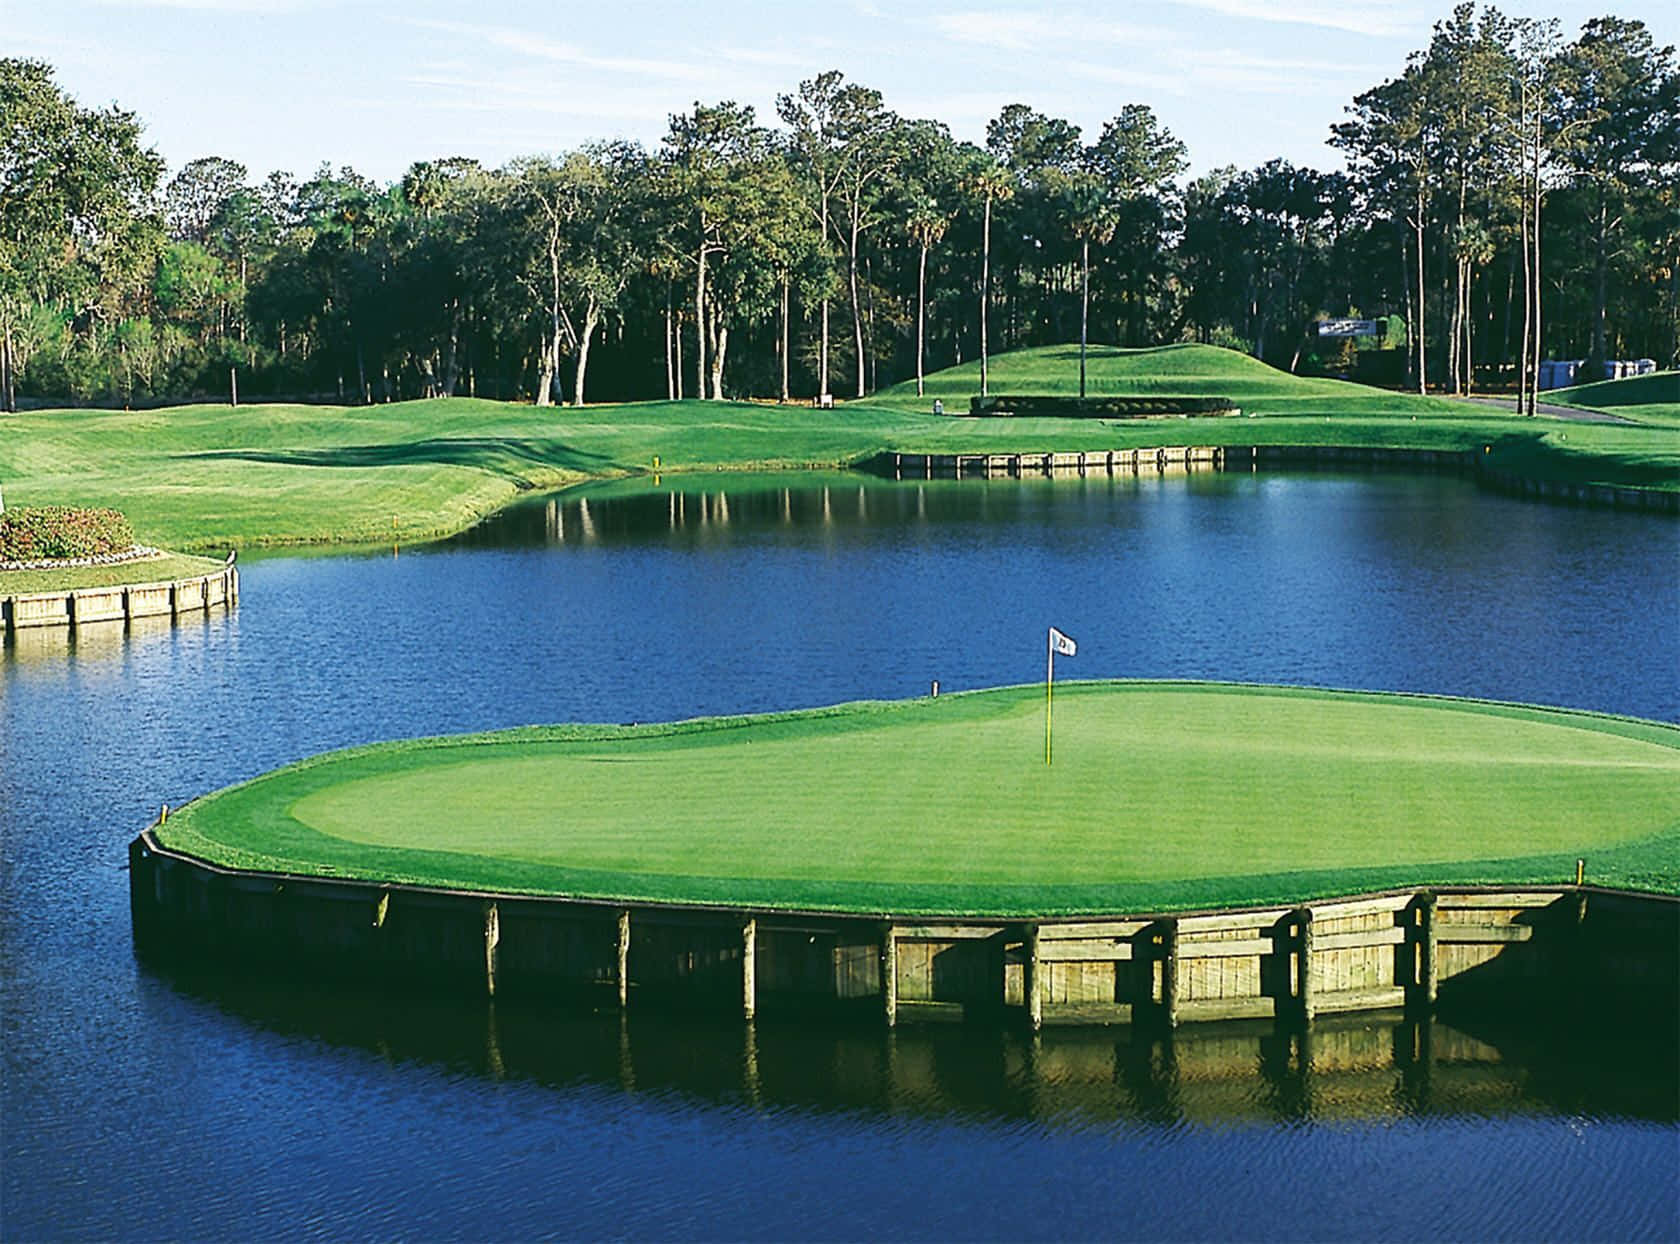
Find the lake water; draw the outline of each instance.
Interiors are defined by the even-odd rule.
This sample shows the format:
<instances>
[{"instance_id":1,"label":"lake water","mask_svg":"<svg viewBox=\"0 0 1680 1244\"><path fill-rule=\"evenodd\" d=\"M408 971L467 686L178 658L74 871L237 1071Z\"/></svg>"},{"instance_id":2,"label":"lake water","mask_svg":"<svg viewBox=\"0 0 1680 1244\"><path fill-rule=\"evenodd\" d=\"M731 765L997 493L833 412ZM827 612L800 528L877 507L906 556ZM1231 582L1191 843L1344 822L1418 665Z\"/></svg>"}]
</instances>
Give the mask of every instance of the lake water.
<instances>
[{"instance_id":1,"label":"lake water","mask_svg":"<svg viewBox=\"0 0 1680 1244\"><path fill-rule=\"evenodd\" d=\"M388 738L561 720L632 721L898 697L1041 678L1045 627L1054 623L1081 643L1062 676L1197 677L1468 694L1680 720L1680 526L1671 519L1526 504L1448 477L1202 474L1185 480L880 483L845 477L684 478L640 497L610 487L522 507L447 545L358 556L259 558L243 566L240 609L180 626L28 636L0 657L0 1144L0 1230L7 1238L648 1236L710 1238L889 1237L1673 1238L1680 1233L1680 1107L1673 1026L1529 1025L1452 1014L1426 1026L1381 1016L1321 1022L1304 1044L1265 1025L1181 1031L1169 1044L1123 1030L1024 1034L971 1028L805 1030L682 1016L551 1013L459 1001L347 996L142 969L131 956L123 849L158 808L326 748Z\"/></svg>"}]
</instances>

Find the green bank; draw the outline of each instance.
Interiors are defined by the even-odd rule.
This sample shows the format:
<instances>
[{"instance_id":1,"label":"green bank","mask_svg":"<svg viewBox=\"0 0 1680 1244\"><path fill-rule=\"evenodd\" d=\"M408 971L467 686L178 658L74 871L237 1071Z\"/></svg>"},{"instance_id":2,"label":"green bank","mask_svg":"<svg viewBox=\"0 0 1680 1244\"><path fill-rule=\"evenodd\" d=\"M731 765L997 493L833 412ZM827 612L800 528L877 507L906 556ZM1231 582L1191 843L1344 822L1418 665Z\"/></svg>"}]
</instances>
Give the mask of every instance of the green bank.
<instances>
[{"instance_id":1,"label":"green bank","mask_svg":"<svg viewBox=\"0 0 1680 1244\"><path fill-rule=\"evenodd\" d=\"M1595 383L1546 392L1543 396L1549 402L1612 413L1621 418L1643 424L1680 428L1680 372L1669 371Z\"/></svg>"},{"instance_id":2,"label":"green bank","mask_svg":"<svg viewBox=\"0 0 1680 1244\"><path fill-rule=\"evenodd\" d=\"M0 439L0 473L9 503L112 506L124 511L145 543L185 551L301 544L414 542L455 532L526 492L659 470L698 471L848 466L880 452L945 453L1071 452L1165 445L1338 445L1471 451L1537 478L1669 490L1680 489L1680 429L1657 426L1604 426L1504 415L1458 403L1288 375L1230 350L1188 345L1146 350L1092 349L1089 367L1093 392L1229 396L1245 411L1242 418L1142 420L973 419L931 415L934 395L956 412L979 387L972 363L930 377L927 397L902 384L833 411L760 403L686 401L549 409L462 398L365 407L191 406L149 411L41 411L8 418ZM1077 348L1057 347L1003 355L992 361L993 391L1076 392Z\"/></svg>"},{"instance_id":3,"label":"green bank","mask_svg":"<svg viewBox=\"0 0 1680 1244\"><path fill-rule=\"evenodd\" d=\"M387 882L637 902L660 901L786 909L1017 917L1301 901L1392 886L1564 883L1584 857L1592 882L1680 893L1680 728L1632 719L1463 700L1198 683L1074 683L1056 691L1053 765L1045 763L1043 688L1028 687L765 716L625 727L561 726L373 746L315 758L200 799L169 817L156 834L162 845L221 866Z\"/></svg>"}]
</instances>

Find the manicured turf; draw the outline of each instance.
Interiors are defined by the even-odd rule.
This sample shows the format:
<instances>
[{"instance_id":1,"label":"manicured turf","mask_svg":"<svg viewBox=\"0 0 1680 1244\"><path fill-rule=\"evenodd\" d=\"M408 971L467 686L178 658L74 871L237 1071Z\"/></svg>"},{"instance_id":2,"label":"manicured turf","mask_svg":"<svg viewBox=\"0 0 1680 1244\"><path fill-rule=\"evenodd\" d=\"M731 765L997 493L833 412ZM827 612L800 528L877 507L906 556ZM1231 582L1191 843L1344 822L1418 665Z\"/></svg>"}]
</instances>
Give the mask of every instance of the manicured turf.
<instances>
[{"instance_id":1,"label":"manicured turf","mask_svg":"<svg viewBox=\"0 0 1680 1244\"><path fill-rule=\"evenodd\" d=\"M218 573L225 565L221 560L201 557L166 554L161 556L116 564L54 569L0 571L0 598L17 595L136 583L166 582Z\"/></svg>"},{"instance_id":2,"label":"manicured turf","mask_svg":"<svg viewBox=\"0 0 1680 1244\"><path fill-rule=\"evenodd\" d=\"M1680 427L1680 372L1666 371L1647 375L1600 382L1547 392L1542 395L1545 401L1591 409L1610 411L1623 418L1661 426Z\"/></svg>"},{"instance_id":3,"label":"manicured turf","mask_svg":"<svg viewBox=\"0 0 1680 1244\"><path fill-rule=\"evenodd\" d=\"M556 727L376 746L316 758L199 800L167 819L163 844L228 866L506 891L842 911L1021 916L1294 901L1392 885L1568 881L1581 855L1593 881L1680 893L1680 727L1621 718L1469 701L1210 684L1081 683L1057 690L1055 765L1044 765L1042 688L1030 687L791 714L637 727Z\"/></svg>"},{"instance_id":4,"label":"manicured turf","mask_svg":"<svg viewBox=\"0 0 1680 1244\"><path fill-rule=\"evenodd\" d=\"M529 490L646 472L657 455L667 471L849 465L881 451L991 453L1096 450L1170 444L1324 444L1491 451L1486 460L1544 478L1680 490L1680 431L1653 427L1599 427L1517 416L1332 381L1300 379L1213 346L1177 346L1145 351L1092 350L1092 388L1099 392L1171 392L1230 396L1259 418L1129 421L935 418L905 385L832 411L749 403L655 402L572 410L469 399L420 401L373 407L197 406L144 412L48 411L8 417L0 427L0 471L9 501L19 504L100 504L123 509L146 544L189 550L309 543L409 543L458 530ZM996 387L1057 393L1077 384L1077 350L1060 347L1001 355L993 362ZM970 363L929 380L959 410L977 387L977 369Z\"/></svg>"}]
</instances>

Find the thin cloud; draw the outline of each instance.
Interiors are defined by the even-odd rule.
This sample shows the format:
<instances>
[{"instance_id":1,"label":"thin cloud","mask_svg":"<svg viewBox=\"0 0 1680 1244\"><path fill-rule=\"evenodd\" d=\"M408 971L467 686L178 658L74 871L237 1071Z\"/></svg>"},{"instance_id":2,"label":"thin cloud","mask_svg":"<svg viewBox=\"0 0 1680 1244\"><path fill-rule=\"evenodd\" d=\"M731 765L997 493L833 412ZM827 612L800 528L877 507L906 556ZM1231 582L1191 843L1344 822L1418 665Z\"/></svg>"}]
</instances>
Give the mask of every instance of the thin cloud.
<instances>
[{"instance_id":1,"label":"thin cloud","mask_svg":"<svg viewBox=\"0 0 1680 1244\"><path fill-rule=\"evenodd\" d=\"M694 65L674 61L605 56L551 38L544 34L511 27L482 25L434 19L410 19L407 25L482 41L495 48L532 58L583 68L679 81L701 81L710 75Z\"/></svg>"},{"instance_id":2,"label":"thin cloud","mask_svg":"<svg viewBox=\"0 0 1680 1244\"><path fill-rule=\"evenodd\" d=\"M967 10L934 16L927 25L949 40L1007 51L1028 51L1067 44L1071 20L1062 14L991 10ZM1121 23L1080 20L1078 24L1078 40L1081 45L1102 44L1123 45L1158 44L1170 38L1168 33L1158 29Z\"/></svg>"},{"instance_id":3,"label":"thin cloud","mask_svg":"<svg viewBox=\"0 0 1680 1244\"><path fill-rule=\"evenodd\" d=\"M105 7L140 9L165 9L206 13L264 16L285 15L327 7L332 0L94 0L98 4Z\"/></svg>"},{"instance_id":4,"label":"thin cloud","mask_svg":"<svg viewBox=\"0 0 1680 1244\"><path fill-rule=\"evenodd\" d=\"M1271 23L1302 25L1381 38L1389 38L1412 33L1427 26L1399 5L1368 1L1355 5L1346 5L1282 3L1275 0L1170 0L1180 6L1212 12L1221 16Z\"/></svg>"}]
</instances>

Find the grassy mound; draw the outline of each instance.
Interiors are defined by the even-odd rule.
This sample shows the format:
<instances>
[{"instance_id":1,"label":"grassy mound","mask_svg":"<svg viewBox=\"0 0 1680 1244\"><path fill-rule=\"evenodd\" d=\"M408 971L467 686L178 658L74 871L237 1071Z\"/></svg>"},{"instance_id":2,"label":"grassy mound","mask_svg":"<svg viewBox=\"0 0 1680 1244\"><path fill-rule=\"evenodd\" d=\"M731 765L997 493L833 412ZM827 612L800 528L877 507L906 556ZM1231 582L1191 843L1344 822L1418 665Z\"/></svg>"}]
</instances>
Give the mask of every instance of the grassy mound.
<instances>
[{"instance_id":1,"label":"grassy mound","mask_svg":"<svg viewBox=\"0 0 1680 1244\"><path fill-rule=\"evenodd\" d=\"M1566 881L1583 855L1593 880L1680 892L1680 728L1629 719L1471 701L1212 684L1071 683L1057 695L1055 766L1044 765L1042 690L1033 687L752 718L713 719L650 727L555 727L383 745L319 757L196 801L158 831L165 845L223 865L385 881L581 896L850 911L1020 916L1300 900L1389 885Z\"/></svg>"},{"instance_id":2,"label":"grassy mound","mask_svg":"<svg viewBox=\"0 0 1680 1244\"><path fill-rule=\"evenodd\" d=\"M1300 377L1279 370L1249 356L1223 348L1191 343L1143 349L1092 346L1087 353L1087 393L1094 396L1169 395L1230 397L1245 413L1441 415L1463 414L1457 403L1382 390L1340 380ZM1013 351L988 360L989 389L996 392L1078 395L1078 346L1053 346ZM883 389L871 401L923 409L936 397L944 398L948 411L966 411L969 396L979 392L979 366L976 360L925 377L926 397L916 398L914 380Z\"/></svg>"},{"instance_id":3,"label":"grassy mound","mask_svg":"<svg viewBox=\"0 0 1680 1244\"><path fill-rule=\"evenodd\" d=\"M1667 371L1549 391L1541 395L1543 400L1560 404L1609 411L1626 418L1667 426L1680 426L1680 372Z\"/></svg>"}]
</instances>

